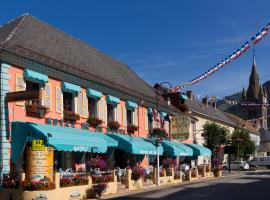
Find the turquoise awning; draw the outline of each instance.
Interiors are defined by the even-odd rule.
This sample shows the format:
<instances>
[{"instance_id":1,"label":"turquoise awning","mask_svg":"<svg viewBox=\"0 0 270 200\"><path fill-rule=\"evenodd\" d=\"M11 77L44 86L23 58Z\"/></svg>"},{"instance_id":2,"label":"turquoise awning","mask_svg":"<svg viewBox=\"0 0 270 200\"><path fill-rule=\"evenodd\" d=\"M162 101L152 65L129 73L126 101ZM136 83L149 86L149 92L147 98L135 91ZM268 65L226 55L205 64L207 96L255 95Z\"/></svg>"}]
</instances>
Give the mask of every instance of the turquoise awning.
<instances>
[{"instance_id":1,"label":"turquoise awning","mask_svg":"<svg viewBox=\"0 0 270 200\"><path fill-rule=\"evenodd\" d=\"M149 114L152 114L153 113L153 109L152 108L148 108L147 110Z\"/></svg>"},{"instance_id":2,"label":"turquoise awning","mask_svg":"<svg viewBox=\"0 0 270 200\"><path fill-rule=\"evenodd\" d=\"M88 87L87 92L88 97L97 98L101 98L103 95L104 94L100 92L89 88Z\"/></svg>"},{"instance_id":3,"label":"turquoise awning","mask_svg":"<svg viewBox=\"0 0 270 200\"><path fill-rule=\"evenodd\" d=\"M185 94L180 94L180 97L184 99L185 100L189 99L188 98Z\"/></svg>"},{"instance_id":4,"label":"turquoise awning","mask_svg":"<svg viewBox=\"0 0 270 200\"><path fill-rule=\"evenodd\" d=\"M166 112L162 112L160 113L163 118L164 118L168 115L167 114Z\"/></svg>"},{"instance_id":5,"label":"turquoise awning","mask_svg":"<svg viewBox=\"0 0 270 200\"><path fill-rule=\"evenodd\" d=\"M27 69L25 69L24 72L24 78L27 80L38 83L43 84L47 82L48 82L49 79L47 75L40 73Z\"/></svg>"},{"instance_id":6,"label":"turquoise awning","mask_svg":"<svg viewBox=\"0 0 270 200\"><path fill-rule=\"evenodd\" d=\"M179 142L174 141L170 141L166 140L167 141L163 141L162 144L164 151L164 155L167 155L172 157L181 156L193 156L193 150L189 147Z\"/></svg>"},{"instance_id":7,"label":"turquoise awning","mask_svg":"<svg viewBox=\"0 0 270 200\"><path fill-rule=\"evenodd\" d=\"M102 133L92 132L84 129L80 129L49 125L45 124L41 124L26 122L20 122L12 122L12 144L11 142L12 150L12 155L11 157L13 162L16 163L21 156L27 141L30 141L34 139L41 139L46 141L47 145L55 148L55 150L62 151L88 152L103 153L107 152L108 147L117 147L119 143L115 140Z\"/></svg>"},{"instance_id":8,"label":"turquoise awning","mask_svg":"<svg viewBox=\"0 0 270 200\"><path fill-rule=\"evenodd\" d=\"M129 108L134 109L138 108L138 104L134 102L130 101L126 101L126 107Z\"/></svg>"},{"instance_id":9,"label":"turquoise awning","mask_svg":"<svg viewBox=\"0 0 270 200\"><path fill-rule=\"evenodd\" d=\"M77 85L66 82L62 82L62 90L66 92L77 93L81 92L81 87Z\"/></svg>"},{"instance_id":10,"label":"turquoise awning","mask_svg":"<svg viewBox=\"0 0 270 200\"><path fill-rule=\"evenodd\" d=\"M107 102L116 104L120 103L120 99L116 97L109 95L107 95Z\"/></svg>"},{"instance_id":11,"label":"turquoise awning","mask_svg":"<svg viewBox=\"0 0 270 200\"><path fill-rule=\"evenodd\" d=\"M139 137L130 136L125 134L108 134L109 136L118 141L118 146L117 148L126 152L127 153L137 155L156 155L157 151L157 149L150 141L145 138ZM159 151L159 155L161 155L163 154L163 150L162 146L160 146Z\"/></svg>"},{"instance_id":12,"label":"turquoise awning","mask_svg":"<svg viewBox=\"0 0 270 200\"><path fill-rule=\"evenodd\" d=\"M192 148L193 152L193 156L211 156L212 154L211 150L201 145L195 144L184 144L186 145L191 148Z\"/></svg>"}]
</instances>

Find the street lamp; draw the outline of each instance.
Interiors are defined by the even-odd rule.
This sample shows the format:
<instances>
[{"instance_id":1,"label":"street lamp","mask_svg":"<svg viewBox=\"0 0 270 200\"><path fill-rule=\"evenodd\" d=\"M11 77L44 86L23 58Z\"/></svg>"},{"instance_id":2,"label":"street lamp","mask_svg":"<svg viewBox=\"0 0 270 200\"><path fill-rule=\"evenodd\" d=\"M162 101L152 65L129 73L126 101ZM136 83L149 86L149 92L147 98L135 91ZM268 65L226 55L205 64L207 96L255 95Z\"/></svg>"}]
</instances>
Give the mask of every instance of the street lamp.
<instances>
[{"instance_id":1,"label":"street lamp","mask_svg":"<svg viewBox=\"0 0 270 200\"><path fill-rule=\"evenodd\" d=\"M156 151L157 159L157 178L156 185L159 186L160 186L160 178L159 163L159 147L162 142L163 139L161 138L156 138L154 141L154 145L156 146L157 152Z\"/></svg>"}]
</instances>

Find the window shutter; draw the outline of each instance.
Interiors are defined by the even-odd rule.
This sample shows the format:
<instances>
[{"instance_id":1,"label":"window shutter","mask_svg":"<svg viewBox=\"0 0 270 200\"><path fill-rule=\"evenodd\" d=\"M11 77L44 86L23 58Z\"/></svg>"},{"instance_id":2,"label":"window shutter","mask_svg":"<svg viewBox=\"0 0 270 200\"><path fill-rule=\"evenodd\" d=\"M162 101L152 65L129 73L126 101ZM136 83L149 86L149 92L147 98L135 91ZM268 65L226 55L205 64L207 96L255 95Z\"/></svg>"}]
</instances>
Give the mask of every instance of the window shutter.
<instances>
[{"instance_id":1,"label":"window shutter","mask_svg":"<svg viewBox=\"0 0 270 200\"><path fill-rule=\"evenodd\" d=\"M87 96L85 92L81 93L83 94L83 116L84 118L88 118L89 115L88 110L88 100Z\"/></svg>"},{"instance_id":2,"label":"window shutter","mask_svg":"<svg viewBox=\"0 0 270 200\"><path fill-rule=\"evenodd\" d=\"M144 114L145 118L145 130L148 131L148 112L146 108L145 110L145 116Z\"/></svg>"},{"instance_id":3,"label":"window shutter","mask_svg":"<svg viewBox=\"0 0 270 200\"><path fill-rule=\"evenodd\" d=\"M138 109L135 109L134 112L134 125L138 126Z\"/></svg>"},{"instance_id":4,"label":"window shutter","mask_svg":"<svg viewBox=\"0 0 270 200\"><path fill-rule=\"evenodd\" d=\"M81 117L83 114L83 99L82 92L79 92L77 98L74 99L77 99L77 115L78 113Z\"/></svg>"},{"instance_id":5,"label":"window shutter","mask_svg":"<svg viewBox=\"0 0 270 200\"><path fill-rule=\"evenodd\" d=\"M103 98L103 121L105 124L106 126L107 124L107 103L105 98Z\"/></svg>"},{"instance_id":6,"label":"window shutter","mask_svg":"<svg viewBox=\"0 0 270 200\"><path fill-rule=\"evenodd\" d=\"M62 114L63 112L63 94L61 88L58 86L56 86L56 112Z\"/></svg>"},{"instance_id":7,"label":"window shutter","mask_svg":"<svg viewBox=\"0 0 270 200\"><path fill-rule=\"evenodd\" d=\"M23 75L19 74L16 74L16 83L15 83L16 85L15 90L16 92L21 91L25 91L26 89L26 84L24 80ZM19 101L15 103L17 104L16 105L24 106L22 105L24 105L24 101Z\"/></svg>"},{"instance_id":8,"label":"window shutter","mask_svg":"<svg viewBox=\"0 0 270 200\"><path fill-rule=\"evenodd\" d=\"M51 91L51 85L48 83L45 84L44 93L44 106L47 107L50 111L52 110L52 106Z\"/></svg>"},{"instance_id":9,"label":"window shutter","mask_svg":"<svg viewBox=\"0 0 270 200\"><path fill-rule=\"evenodd\" d=\"M125 126L126 128L127 124L127 111L125 106L124 105L122 110L123 116L123 126Z\"/></svg>"},{"instance_id":10,"label":"window shutter","mask_svg":"<svg viewBox=\"0 0 270 200\"><path fill-rule=\"evenodd\" d=\"M103 98L102 98L98 100L98 115L99 119L103 120L104 122L103 118L104 119L103 115L104 113Z\"/></svg>"},{"instance_id":11,"label":"window shutter","mask_svg":"<svg viewBox=\"0 0 270 200\"><path fill-rule=\"evenodd\" d=\"M117 110L116 110L117 112L116 117L117 115L117 119L116 119L121 125L121 105L119 104L117 104Z\"/></svg>"}]
</instances>

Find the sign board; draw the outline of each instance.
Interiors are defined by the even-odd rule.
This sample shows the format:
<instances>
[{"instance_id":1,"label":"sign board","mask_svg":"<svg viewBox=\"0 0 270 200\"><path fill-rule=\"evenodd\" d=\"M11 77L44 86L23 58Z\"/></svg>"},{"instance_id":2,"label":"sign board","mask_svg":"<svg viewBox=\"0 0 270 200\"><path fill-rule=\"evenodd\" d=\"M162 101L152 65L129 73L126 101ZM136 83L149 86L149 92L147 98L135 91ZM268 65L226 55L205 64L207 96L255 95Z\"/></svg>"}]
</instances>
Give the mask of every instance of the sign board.
<instances>
[{"instance_id":1,"label":"sign board","mask_svg":"<svg viewBox=\"0 0 270 200\"><path fill-rule=\"evenodd\" d=\"M44 140L32 140L32 150L35 151L44 151L45 149Z\"/></svg>"},{"instance_id":2,"label":"sign board","mask_svg":"<svg viewBox=\"0 0 270 200\"><path fill-rule=\"evenodd\" d=\"M28 180L39 180L45 177L45 176L49 178L52 182L53 180L53 175L54 155L54 151L52 147L45 147L44 150L39 150L41 151L35 150L35 151L30 148L27 148L27 153L26 172L26 176Z\"/></svg>"},{"instance_id":3,"label":"sign board","mask_svg":"<svg viewBox=\"0 0 270 200\"><path fill-rule=\"evenodd\" d=\"M173 117L171 120L170 127L171 125L171 131L172 139L181 140L179 141L185 140L189 138L189 132L190 124L191 122L190 117L182 115L182 116Z\"/></svg>"}]
</instances>

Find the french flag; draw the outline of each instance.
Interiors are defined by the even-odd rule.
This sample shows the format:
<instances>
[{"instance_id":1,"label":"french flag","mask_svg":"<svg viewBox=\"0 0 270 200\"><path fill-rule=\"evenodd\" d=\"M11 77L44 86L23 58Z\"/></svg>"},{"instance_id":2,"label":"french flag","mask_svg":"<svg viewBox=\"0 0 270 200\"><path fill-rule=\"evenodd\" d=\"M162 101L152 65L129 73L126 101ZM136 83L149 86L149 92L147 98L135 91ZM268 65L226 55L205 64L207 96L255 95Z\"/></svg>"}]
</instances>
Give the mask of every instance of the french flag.
<instances>
[{"instance_id":1,"label":"french flag","mask_svg":"<svg viewBox=\"0 0 270 200\"><path fill-rule=\"evenodd\" d=\"M264 27L261 31L261 33L262 37L266 36L268 34L269 28L268 27Z\"/></svg>"},{"instance_id":2,"label":"french flag","mask_svg":"<svg viewBox=\"0 0 270 200\"><path fill-rule=\"evenodd\" d=\"M260 32L256 34L256 36L251 38L251 40L255 46L257 44L262 40L262 37L261 32Z\"/></svg>"}]
</instances>

